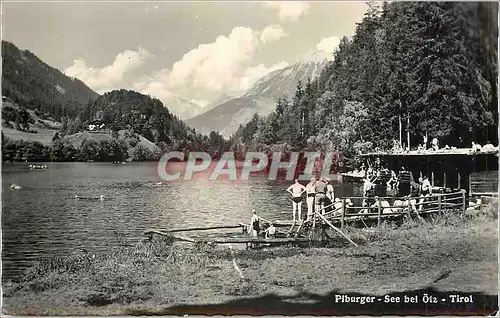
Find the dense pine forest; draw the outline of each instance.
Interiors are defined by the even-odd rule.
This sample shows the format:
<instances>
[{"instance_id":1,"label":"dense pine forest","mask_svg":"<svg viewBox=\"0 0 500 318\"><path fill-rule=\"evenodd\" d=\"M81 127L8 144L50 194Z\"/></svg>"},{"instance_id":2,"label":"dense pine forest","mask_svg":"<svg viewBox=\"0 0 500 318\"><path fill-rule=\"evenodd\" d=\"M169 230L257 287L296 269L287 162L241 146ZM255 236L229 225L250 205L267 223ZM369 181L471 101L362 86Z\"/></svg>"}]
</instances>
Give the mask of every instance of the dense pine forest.
<instances>
[{"instance_id":1,"label":"dense pine forest","mask_svg":"<svg viewBox=\"0 0 500 318\"><path fill-rule=\"evenodd\" d=\"M401 125L403 146L407 146L407 131L410 137L410 144L412 149L422 142L423 137L438 138L440 144L458 147L470 147L472 141L497 144L498 115L497 104L497 3L469 3L393 2L382 6L371 5L352 38L344 37L335 53L335 58L318 79L299 84L293 96L285 96L277 103L275 111L267 117L261 119L257 115L246 125L240 128L231 139L232 149L241 153L248 150L269 151L277 150L290 151L314 150L335 151L339 154L339 164L352 165L356 154L362 151L392 148L394 139L399 142Z\"/></svg>"}]
</instances>

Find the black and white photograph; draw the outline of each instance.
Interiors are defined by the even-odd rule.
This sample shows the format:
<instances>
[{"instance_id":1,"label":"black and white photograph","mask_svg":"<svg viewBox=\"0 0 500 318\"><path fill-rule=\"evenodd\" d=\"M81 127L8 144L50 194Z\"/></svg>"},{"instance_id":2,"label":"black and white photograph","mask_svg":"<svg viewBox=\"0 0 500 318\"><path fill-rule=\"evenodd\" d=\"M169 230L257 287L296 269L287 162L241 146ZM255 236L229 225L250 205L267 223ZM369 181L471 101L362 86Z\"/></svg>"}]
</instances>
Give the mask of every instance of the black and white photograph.
<instances>
[{"instance_id":1,"label":"black and white photograph","mask_svg":"<svg viewBox=\"0 0 500 318\"><path fill-rule=\"evenodd\" d=\"M1 2L1 194L1 316L211 316L216 315L279 316L395 316L495 316L499 314L498 129L498 2L372 1L110 1L92 0L42 1L5 0Z\"/></svg>"}]
</instances>

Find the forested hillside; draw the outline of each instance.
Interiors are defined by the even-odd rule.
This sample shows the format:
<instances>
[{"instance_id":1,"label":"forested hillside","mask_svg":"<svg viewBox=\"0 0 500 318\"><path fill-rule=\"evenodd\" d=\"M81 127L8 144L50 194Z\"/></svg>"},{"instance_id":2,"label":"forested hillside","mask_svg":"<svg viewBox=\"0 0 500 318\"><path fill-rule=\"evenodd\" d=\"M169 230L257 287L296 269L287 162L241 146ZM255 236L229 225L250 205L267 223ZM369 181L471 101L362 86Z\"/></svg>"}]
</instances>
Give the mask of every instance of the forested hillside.
<instances>
[{"instance_id":1,"label":"forested hillside","mask_svg":"<svg viewBox=\"0 0 500 318\"><path fill-rule=\"evenodd\" d=\"M45 146L38 142L31 142L6 138L2 132L2 154L3 160L18 161L85 161L89 160L102 161L119 161L130 160L134 161L157 160L167 151L181 151L187 154L192 151L204 151L210 153L214 158L218 158L223 151L228 148L228 142L221 136L214 132L207 136L197 133L168 111L160 101L133 91L117 90L105 94L92 103L86 106L76 118L63 118L61 130L53 136L51 145ZM92 123L105 124L104 128L100 132L88 133L88 125Z\"/></svg>"},{"instance_id":2,"label":"forested hillside","mask_svg":"<svg viewBox=\"0 0 500 318\"><path fill-rule=\"evenodd\" d=\"M134 91L122 90L117 90L106 93L84 108L80 116L73 119L63 119L62 135L70 135L83 131L92 123L104 124L107 129L114 132L125 130L133 134L139 134L159 146L162 152L171 150L187 152L196 151L206 151L216 156L228 146L220 134L212 133L207 136L202 135L190 128L182 121L174 115L158 100Z\"/></svg>"},{"instance_id":3,"label":"forested hillside","mask_svg":"<svg viewBox=\"0 0 500 318\"><path fill-rule=\"evenodd\" d=\"M6 41L2 41L2 95L8 97L22 107L35 110L53 117L59 122L64 116L74 117L91 101L97 98L98 94L93 91L78 79L68 77L58 70L48 65L42 61L35 55L27 50L20 50L13 44Z\"/></svg>"},{"instance_id":4,"label":"forested hillside","mask_svg":"<svg viewBox=\"0 0 500 318\"><path fill-rule=\"evenodd\" d=\"M442 145L469 147L472 141L497 143L498 116L496 88L497 68L497 3L476 3L392 2L381 7L371 6L351 39L344 38L335 54L335 60L326 68L318 79L299 85L291 98L279 100L274 112L265 118L254 117L252 121L237 131L231 140L233 149L237 151L275 149L303 150L310 149L337 150L342 163L348 164L357 153L375 148L388 149L393 146L393 140L399 141L401 122L403 143L406 144L406 131L410 132L410 144L414 149L427 134L429 141L436 136Z\"/></svg>"}]
</instances>

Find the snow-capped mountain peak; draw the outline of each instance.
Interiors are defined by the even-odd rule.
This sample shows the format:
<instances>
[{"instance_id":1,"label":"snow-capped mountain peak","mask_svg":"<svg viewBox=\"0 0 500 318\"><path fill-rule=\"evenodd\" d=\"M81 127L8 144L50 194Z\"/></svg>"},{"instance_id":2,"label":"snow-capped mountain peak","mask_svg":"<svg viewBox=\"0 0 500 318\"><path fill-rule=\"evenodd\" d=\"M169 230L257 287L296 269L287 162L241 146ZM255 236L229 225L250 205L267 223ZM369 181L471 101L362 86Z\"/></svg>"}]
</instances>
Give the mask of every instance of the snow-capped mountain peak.
<instances>
[{"instance_id":1,"label":"snow-capped mountain peak","mask_svg":"<svg viewBox=\"0 0 500 318\"><path fill-rule=\"evenodd\" d=\"M286 94L288 97L292 96L298 82L300 81L304 83L310 78L311 80L319 76L322 71L329 61L333 60L333 55L324 51L315 51L306 55L305 55L293 64L282 69L277 70L266 75L256 82L244 96L255 95L266 96L276 100Z\"/></svg>"},{"instance_id":2,"label":"snow-capped mountain peak","mask_svg":"<svg viewBox=\"0 0 500 318\"><path fill-rule=\"evenodd\" d=\"M314 51L301 57L299 61L299 63L305 64L312 63L322 63L326 61L332 61L333 59L333 53L329 53L325 51L319 50L321 51Z\"/></svg>"}]
</instances>

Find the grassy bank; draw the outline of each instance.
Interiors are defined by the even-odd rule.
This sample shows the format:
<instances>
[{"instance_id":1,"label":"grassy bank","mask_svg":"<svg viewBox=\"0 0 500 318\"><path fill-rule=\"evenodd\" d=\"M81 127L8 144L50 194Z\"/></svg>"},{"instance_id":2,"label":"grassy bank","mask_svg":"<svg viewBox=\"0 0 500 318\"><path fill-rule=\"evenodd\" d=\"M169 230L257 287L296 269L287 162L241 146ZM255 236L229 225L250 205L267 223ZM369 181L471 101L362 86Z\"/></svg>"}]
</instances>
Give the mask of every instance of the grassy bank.
<instances>
[{"instance_id":1,"label":"grassy bank","mask_svg":"<svg viewBox=\"0 0 500 318\"><path fill-rule=\"evenodd\" d=\"M495 212L463 218L455 214L438 216L434 219L405 221L402 226L394 229L391 224L383 224L380 228L350 229L345 230L361 246L353 247L340 242L338 248L308 248L286 247L236 251L237 262L245 278L240 278L234 267L229 249L223 246L196 246L174 243L169 238L154 238L152 242L142 242L132 248L121 247L105 255L83 255L72 258L53 258L32 268L20 279L4 286L4 306L8 314L25 315L94 315L161 313L170 312L173 307L185 304L210 304L227 302L245 298L256 298L271 294L279 298L293 298L297 301L308 302L312 299L297 299L297 295L327 295L333 291L345 293L352 292L378 295L427 288L445 291L476 292L497 295L497 218Z\"/></svg>"}]
</instances>

